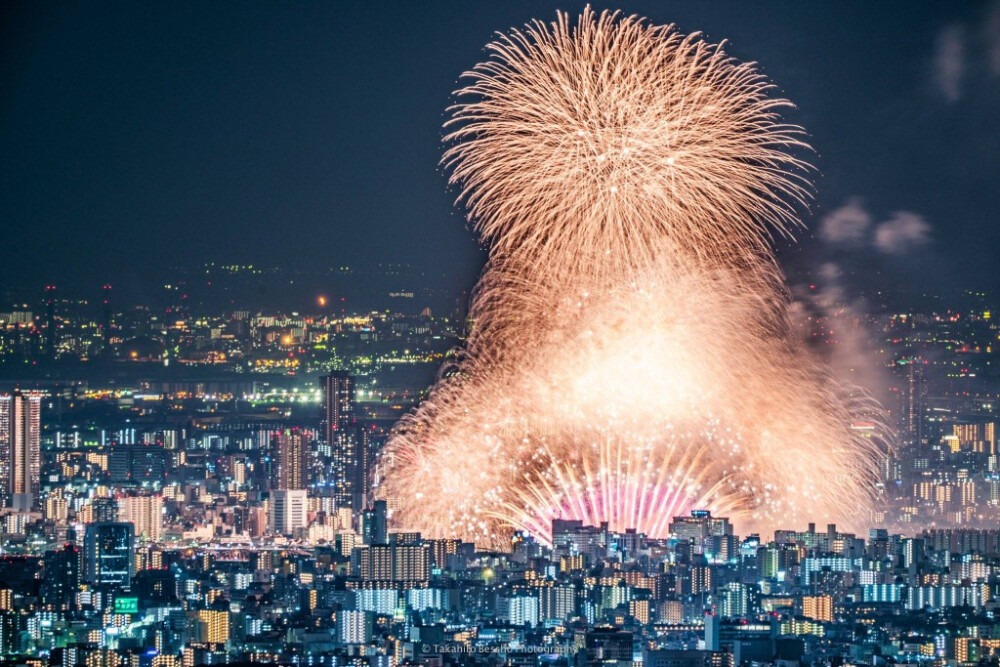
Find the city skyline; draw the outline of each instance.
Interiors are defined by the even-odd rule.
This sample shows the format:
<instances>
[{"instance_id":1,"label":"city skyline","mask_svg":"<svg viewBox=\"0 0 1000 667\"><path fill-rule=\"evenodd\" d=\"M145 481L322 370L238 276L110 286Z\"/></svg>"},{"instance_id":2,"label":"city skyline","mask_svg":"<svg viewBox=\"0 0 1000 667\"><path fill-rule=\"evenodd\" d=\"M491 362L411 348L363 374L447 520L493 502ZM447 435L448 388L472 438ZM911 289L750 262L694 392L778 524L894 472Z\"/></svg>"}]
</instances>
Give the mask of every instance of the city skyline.
<instances>
[{"instance_id":1,"label":"city skyline","mask_svg":"<svg viewBox=\"0 0 1000 667\"><path fill-rule=\"evenodd\" d=\"M620 7L516 1L499 3L15 5L0 29L0 216L6 231L0 250L0 664L36 667L188 667L261 664L318 667L834 667L850 665L1000 666L1000 274L996 269L1000 196L1000 0L960 3L800 4L631 0Z\"/></svg>"}]
</instances>

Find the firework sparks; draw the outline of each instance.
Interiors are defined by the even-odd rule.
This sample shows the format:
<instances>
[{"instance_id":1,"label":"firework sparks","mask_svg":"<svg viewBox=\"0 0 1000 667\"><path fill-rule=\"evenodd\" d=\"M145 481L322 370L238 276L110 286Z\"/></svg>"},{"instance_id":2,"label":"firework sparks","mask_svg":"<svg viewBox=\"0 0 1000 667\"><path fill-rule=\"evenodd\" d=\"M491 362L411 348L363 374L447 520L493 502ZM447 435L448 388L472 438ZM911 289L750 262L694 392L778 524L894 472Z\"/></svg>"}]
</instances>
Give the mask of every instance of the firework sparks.
<instances>
[{"instance_id":1,"label":"firework sparks","mask_svg":"<svg viewBox=\"0 0 1000 667\"><path fill-rule=\"evenodd\" d=\"M586 10L574 24L564 13L552 25L536 22L489 45L493 57L470 72L449 120L445 160L475 228L489 244L491 255L471 305L472 335L460 359L421 406L398 424L384 457L379 493L393 502L395 522L434 535L456 535L482 543L502 544L515 528L549 541L552 518L574 518L663 536L672 515L698 507L728 514L744 525L767 531L775 520L856 520L872 498L880 444L850 431L853 418L879 419L881 409L861 392L841 385L790 335L786 292L770 247L771 234L788 234L798 223L794 209L806 199L805 164L791 154L803 145L800 129L782 123L777 112L789 103L768 97L771 86L752 65L734 61L718 46L630 16Z\"/></svg>"}]
</instances>

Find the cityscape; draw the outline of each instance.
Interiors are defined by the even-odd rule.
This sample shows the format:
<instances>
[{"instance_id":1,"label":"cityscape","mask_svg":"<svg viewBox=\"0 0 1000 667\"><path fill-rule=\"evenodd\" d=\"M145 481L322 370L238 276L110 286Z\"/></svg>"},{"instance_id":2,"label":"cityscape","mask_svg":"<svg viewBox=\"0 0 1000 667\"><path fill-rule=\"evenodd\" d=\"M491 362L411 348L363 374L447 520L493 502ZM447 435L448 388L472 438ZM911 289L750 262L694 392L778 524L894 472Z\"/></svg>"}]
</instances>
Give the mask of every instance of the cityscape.
<instances>
[{"instance_id":1,"label":"cityscape","mask_svg":"<svg viewBox=\"0 0 1000 667\"><path fill-rule=\"evenodd\" d=\"M383 145L355 169L372 174L430 171L466 220L468 247L433 235L434 205L413 204L413 220L378 224L392 187L372 197L345 180L332 188L366 214L320 215L325 234L317 234L305 203L269 226L245 210L167 229L154 215L109 234L95 215L107 193L74 210L73 230L36 197L54 179L17 151L55 151L23 110L2 106L0 219L11 235L0 251L0 666L184 667L255 664L344 667L724 667L822 665L1000 665L1000 293L995 252L996 156L981 157L987 196L955 205L952 226L860 197L826 150L807 85L802 115L793 106L797 66L764 71L753 61L754 43L735 46L693 31L695 20L737 32L744 19L768 21L725 3L728 19L712 24L710 11L681 5L679 24L654 4L641 13L486 4L465 9L346 8L354 26L378 18L399 43L360 46L353 36L312 33L320 20L342 25L320 6L238 8L141 10L25 8L1 34L18 38L0 73L24 101L35 94L14 85L56 35L105 35L122 53L80 55L98 70L134 57L173 98L215 82L184 49L221 49L254 86L299 100L295 54L332 39L339 86L369 92L407 53L463 78L437 99L429 162L391 158ZM960 11L924 7L903 20L915 34L936 34L926 94L964 131L958 105L995 105L1000 69L1000 4L973 3ZM459 18L475 25L475 47L398 36L396 30ZM132 187L148 208L198 194L123 180L101 181L106 191ZM255 162L257 169L302 180L327 158L306 165ZM223 196L258 200L253 185L217 181L189 167ZM385 123L430 125L427 114L403 104ZM923 200L909 181L913 200L950 207L962 196L943 187ZM880 47L897 65L914 59L897 34ZM211 26L223 47L181 30L194 16ZM369 70L351 64L351 49L388 53ZM811 7L786 19L818 30L825 12ZM311 155L306 143L276 125L274 142ZM426 56L453 47L465 70ZM131 142L149 141L159 130L131 128ZM433 97L414 80L398 94ZM34 135L23 146L14 137L21 123ZM56 138L67 157L88 152ZM790 91L769 82L787 70ZM77 196L64 182L51 198ZM289 67L272 77L271 58ZM993 127L982 142L1000 147Z\"/></svg>"},{"instance_id":2,"label":"cityscape","mask_svg":"<svg viewBox=\"0 0 1000 667\"><path fill-rule=\"evenodd\" d=\"M93 300L62 299L52 287L3 314L3 376L37 369L28 380L5 379L0 415L4 489L0 630L5 655L43 655L59 664L207 664L242 662L285 664L384 664L455 660L528 661L693 661L699 663L816 659L976 662L1000 651L1000 636L992 636L1000 540L1000 475L997 450L997 328L989 298L978 294L955 297L976 307L882 314L849 324L870 334L899 434L898 448L885 462L881 505L867 533L848 533L833 525L789 525L769 536L736 534L728 518L702 511L671 517L668 538L554 519L551 544L517 533L506 550L481 549L472 543L388 527L389 505L371 495L374 472L393 424L425 395L429 377L465 334L457 314L382 312L330 313L317 295L311 313L216 311L116 303L112 288L96 288Z\"/></svg>"}]
</instances>

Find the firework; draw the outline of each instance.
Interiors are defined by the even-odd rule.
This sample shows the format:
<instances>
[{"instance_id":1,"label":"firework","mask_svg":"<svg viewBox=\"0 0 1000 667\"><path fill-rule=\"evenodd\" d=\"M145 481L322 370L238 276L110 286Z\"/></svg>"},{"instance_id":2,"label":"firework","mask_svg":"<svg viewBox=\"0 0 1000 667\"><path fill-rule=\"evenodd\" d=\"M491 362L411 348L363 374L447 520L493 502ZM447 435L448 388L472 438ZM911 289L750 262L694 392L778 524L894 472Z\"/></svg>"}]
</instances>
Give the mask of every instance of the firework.
<instances>
[{"instance_id":1,"label":"firework","mask_svg":"<svg viewBox=\"0 0 1000 667\"><path fill-rule=\"evenodd\" d=\"M419 408L399 422L383 458L379 493L392 501L394 522L435 535L456 535L482 543L502 544L513 530L525 530L547 542L552 518L573 518L663 536L672 516L697 508L715 510L755 529L771 530L774 521L857 520L873 497L880 443L857 435L849 426L858 417L878 420L882 411L861 391L843 386L796 341L787 319L788 301L770 246L771 234L787 234L798 224L794 209L806 199L805 164L791 154L803 146L799 129L782 123L777 111L789 103L769 97L770 85L751 64L736 62L718 46L630 16L586 10L575 23L562 13L552 25L535 22L490 44L491 59L469 72L447 127L445 161L474 227L490 246L490 257L469 310L473 325L468 344Z\"/></svg>"}]
</instances>

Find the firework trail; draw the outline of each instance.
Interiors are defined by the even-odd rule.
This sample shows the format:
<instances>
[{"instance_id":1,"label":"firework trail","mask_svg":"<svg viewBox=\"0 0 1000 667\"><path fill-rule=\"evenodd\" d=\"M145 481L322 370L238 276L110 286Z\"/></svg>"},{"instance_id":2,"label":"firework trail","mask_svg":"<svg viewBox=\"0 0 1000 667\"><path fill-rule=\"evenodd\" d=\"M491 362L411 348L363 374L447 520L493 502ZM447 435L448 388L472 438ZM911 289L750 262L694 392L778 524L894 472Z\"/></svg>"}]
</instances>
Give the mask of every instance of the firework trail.
<instances>
[{"instance_id":1,"label":"firework trail","mask_svg":"<svg viewBox=\"0 0 1000 667\"><path fill-rule=\"evenodd\" d=\"M795 211L808 197L807 166L792 154L804 146L799 129L781 122L778 112L789 103L769 97L771 86L752 64L736 62L717 45L617 13L594 14L588 7L575 23L564 13L552 24L535 22L488 45L492 58L468 72L447 125L445 162L474 227L490 247L490 257L470 306L472 329L466 347L419 408L398 423L384 456L378 493L392 502L395 524L499 546L517 529L549 541L552 518L572 518L664 536L672 516L700 507L733 517L741 527L769 531L779 519L786 524L819 519L857 522L873 498L881 444L850 428L857 418L880 421L882 409L859 390L841 385L792 335L783 278L771 250L772 235L787 235L799 224Z\"/></svg>"}]
</instances>

